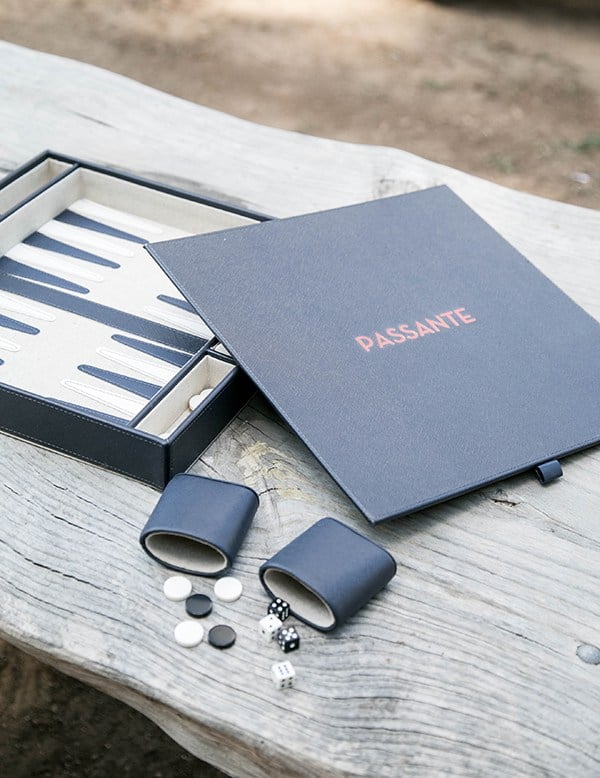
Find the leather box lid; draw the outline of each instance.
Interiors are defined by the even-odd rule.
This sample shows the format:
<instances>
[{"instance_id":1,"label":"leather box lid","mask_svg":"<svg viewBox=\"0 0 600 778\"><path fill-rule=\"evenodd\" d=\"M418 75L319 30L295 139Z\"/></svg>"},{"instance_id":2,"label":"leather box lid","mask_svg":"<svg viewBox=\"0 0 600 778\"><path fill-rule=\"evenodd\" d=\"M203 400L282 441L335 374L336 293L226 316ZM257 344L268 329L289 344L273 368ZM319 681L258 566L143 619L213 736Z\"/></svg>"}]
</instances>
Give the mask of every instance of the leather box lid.
<instances>
[{"instance_id":1,"label":"leather box lid","mask_svg":"<svg viewBox=\"0 0 600 778\"><path fill-rule=\"evenodd\" d=\"M600 326L502 238L446 186L437 188L337 209L153 245L150 250L173 281L368 519L377 522L406 514L600 441Z\"/></svg>"}]
</instances>

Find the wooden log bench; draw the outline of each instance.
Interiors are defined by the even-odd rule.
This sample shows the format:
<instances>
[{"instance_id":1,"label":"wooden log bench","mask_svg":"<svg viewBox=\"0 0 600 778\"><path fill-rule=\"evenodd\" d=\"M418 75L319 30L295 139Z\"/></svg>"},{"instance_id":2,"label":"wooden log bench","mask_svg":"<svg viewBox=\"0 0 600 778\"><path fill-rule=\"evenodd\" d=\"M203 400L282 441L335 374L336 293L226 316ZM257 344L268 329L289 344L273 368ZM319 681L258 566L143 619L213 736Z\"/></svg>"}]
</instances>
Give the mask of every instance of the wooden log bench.
<instances>
[{"instance_id":1,"label":"wooden log bench","mask_svg":"<svg viewBox=\"0 0 600 778\"><path fill-rule=\"evenodd\" d=\"M600 448L568 458L561 484L545 489L527 474L376 529L370 528L303 445L259 399L248 406L193 466L193 472L247 483L261 494L261 507L234 570L246 586L243 599L219 611L239 632L235 649L226 654L205 647L187 652L173 645L174 609L160 591L166 572L140 552L137 536L159 494L138 483L0 435L0 636L32 655L140 710L189 751L234 776L340 776L483 775L596 776L600 773L600 674L595 647L600 645ZM399 150L348 144L259 126L186 102L95 67L0 43L0 170L5 173L46 147L98 161L282 217L447 183L590 314L600 319L600 213L512 191ZM272 658L255 634L266 600L256 575L258 564L321 516L336 516L392 550L399 572L386 591L342 629L327 636L303 629L303 647L294 659L300 679L294 692L276 692L268 676ZM210 590L201 580L196 590Z\"/></svg>"}]
</instances>

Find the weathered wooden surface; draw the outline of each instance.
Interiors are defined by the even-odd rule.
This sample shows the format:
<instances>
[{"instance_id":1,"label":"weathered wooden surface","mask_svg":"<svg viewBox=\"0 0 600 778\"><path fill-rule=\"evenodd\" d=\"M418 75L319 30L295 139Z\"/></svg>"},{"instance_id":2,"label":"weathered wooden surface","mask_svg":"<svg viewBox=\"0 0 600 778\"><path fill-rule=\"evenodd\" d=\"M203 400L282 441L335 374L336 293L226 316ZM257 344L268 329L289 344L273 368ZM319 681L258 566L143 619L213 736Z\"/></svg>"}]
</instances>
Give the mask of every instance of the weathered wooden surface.
<instances>
[{"instance_id":1,"label":"weathered wooden surface","mask_svg":"<svg viewBox=\"0 0 600 778\"><path fill-rule=\"evenodd\" d=\"M193 471L246 482L261 494L261 507L235 568L245 585L246 595L232 606L218 605L218 613L239 631L237 647L223 654L203 645L192 651L176 648L170 635L184 608L165 601L160 588L167 574L140 552L136 538L158 495L144 486L1 435L0 439L0 634L24 650L142 710L187 749L235 776L464 775L598 776L600 769L600 666L585 663L575 654L580 644L600 645L599 569L600 451L595 449L568 459L563 480L544 489L531 476L522 476L389 525L372 530L297 439L259 401L248 408L202 457ZM258 126L199 107L89 66L2 44L0 48L0 169L7 171L46 147L111 164L239 202L275 215L287 215L447 183L588 311L600 319L600 214L511 191L396 150L348 145ZM327 637L304 628L302 649L292 658L300 676L296 691L278 694L271 686L268 667L282 655L259 642L255 625L267 602L255 575L260 562L322 515L335 515L391 549L400 568L389 588L340 631ZM209 591L209 584L199 579L196 591Z\"/></svg>"}]
</instances>

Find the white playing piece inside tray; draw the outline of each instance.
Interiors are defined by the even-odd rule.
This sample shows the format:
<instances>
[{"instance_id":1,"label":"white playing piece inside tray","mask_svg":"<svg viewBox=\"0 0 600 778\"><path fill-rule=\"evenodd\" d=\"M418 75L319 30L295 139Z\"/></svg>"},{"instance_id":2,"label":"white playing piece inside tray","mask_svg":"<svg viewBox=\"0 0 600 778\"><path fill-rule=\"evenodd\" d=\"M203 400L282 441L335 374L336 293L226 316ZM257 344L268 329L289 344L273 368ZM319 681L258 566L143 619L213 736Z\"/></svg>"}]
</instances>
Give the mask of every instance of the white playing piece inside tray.
<instances>
[{"instance_id":1,"label":"white playing piece inside tray","mask_svg":"<svg viewBox=\"0 0 600 778\"><path fill-rule=\"evenodd\" d=\"M204 356L178 383L137 425L137 429L165 438L173 434L180 424L205 403L210 401L211 394L218 388L220 384L234 369L234 365L215 358L211 356Z\"/></svg>"}]
</instances>

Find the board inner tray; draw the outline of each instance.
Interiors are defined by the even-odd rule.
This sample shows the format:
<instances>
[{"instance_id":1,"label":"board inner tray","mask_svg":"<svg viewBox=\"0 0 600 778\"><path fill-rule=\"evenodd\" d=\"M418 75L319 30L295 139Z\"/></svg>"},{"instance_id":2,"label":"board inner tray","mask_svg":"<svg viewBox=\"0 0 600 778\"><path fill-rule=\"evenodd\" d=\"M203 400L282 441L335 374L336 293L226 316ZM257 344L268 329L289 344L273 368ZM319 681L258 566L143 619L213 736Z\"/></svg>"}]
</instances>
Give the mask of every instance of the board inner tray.
<instances>
[{"instance_id":1,"label":"board inner tray","mask_svg":"<svg viewBox=\"0 0 600 778\"><path fill-rule=\"evenodd\" d=\"M143 247L147 243L252 223L249 218L89 169L74 169L0 221L0 382L51 400L117 418L151 434L166 437L185 419L189 398L216 388L234 367L223 355L204 356L189 370L189 365L214 336ZM151 404L163 387L172 384L182 372L181 385L156 405ZM44 168L38 176L50 173Z\"/></svg>"}]
</instances>

